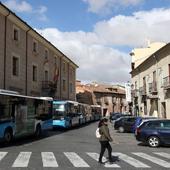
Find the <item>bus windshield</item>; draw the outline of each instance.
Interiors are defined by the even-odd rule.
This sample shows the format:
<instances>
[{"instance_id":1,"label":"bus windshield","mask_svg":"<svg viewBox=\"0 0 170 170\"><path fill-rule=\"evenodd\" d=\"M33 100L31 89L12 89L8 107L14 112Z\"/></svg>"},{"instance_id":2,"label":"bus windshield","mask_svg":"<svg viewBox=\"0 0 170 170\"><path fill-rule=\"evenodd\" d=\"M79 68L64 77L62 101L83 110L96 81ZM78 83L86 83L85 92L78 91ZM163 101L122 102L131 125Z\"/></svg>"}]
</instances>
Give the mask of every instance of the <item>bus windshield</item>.
<instances>
[{"instance_id":1,"label":"bus windshield","mask_svg":"<svg viewBox=\"0 0 170 170\"><path fill-rule=\"evenodd\" d=\"M63 104L53 104L53 114L54 118L61 117L59 116L64 116L65 110L65 105Z\"/></svg>"}]
</instances>

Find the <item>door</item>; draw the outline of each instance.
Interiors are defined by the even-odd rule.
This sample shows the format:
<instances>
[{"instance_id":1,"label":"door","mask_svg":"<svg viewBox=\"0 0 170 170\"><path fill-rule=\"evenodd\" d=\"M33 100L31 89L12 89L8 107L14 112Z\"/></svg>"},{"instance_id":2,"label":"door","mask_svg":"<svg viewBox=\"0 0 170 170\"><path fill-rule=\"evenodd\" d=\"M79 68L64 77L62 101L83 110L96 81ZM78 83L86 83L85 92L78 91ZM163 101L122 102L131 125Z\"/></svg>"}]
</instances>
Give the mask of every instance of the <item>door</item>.
<instances>
[{"instance_id":1,"label":"door","mask_svg":"<svg viewBox=\"0 0 170 170\"><path fill-rule=\"evenodd\" d=\"M161 122L161 126L159 130L159 131L161 138L162 139L164 143L169 144L170 144L170 121L164 121L166 122Z\"/></svg>"},{"instance_id":2,"label":"door","mask_svg":"<svg viewBox=\"0 0 170 170\"><path fill-rule=\"evenodd\" d=\"M15 127L16 135L18 135L19 136L27 133L27 108L26 101L23 97L23 99L19 99L17 103L15 105Z\"/></svg>"},{"instance_id":3,"label":"door","mask_svg":"<svg viewBox=\"0 0 170 170\"><path fill-rule=\"evenodd\" d=\"M162 102L161 105L161 114L162 118L166 118L166 102Z\"/></svg>"}]
</instances>

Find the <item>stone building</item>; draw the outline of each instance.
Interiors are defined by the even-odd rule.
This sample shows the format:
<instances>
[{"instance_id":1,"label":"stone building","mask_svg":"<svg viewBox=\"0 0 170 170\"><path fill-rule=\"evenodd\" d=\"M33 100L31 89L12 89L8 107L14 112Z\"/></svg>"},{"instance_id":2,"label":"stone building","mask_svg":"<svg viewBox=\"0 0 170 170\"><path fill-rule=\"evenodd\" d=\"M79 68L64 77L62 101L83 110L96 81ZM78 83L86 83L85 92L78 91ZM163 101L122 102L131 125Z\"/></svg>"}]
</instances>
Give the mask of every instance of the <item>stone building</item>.
<instances>
[{"instance_id":1,"label":"stone building","mask_svg":"<svg viewBox=\"0 0 170 170\"><path fill-rule=\"evenodd\" d=\"M103 113L105 114L109 114L111 112L124 112L128 111L128 103L126 102L125 95L125 91L124 87L111 85L107 85L94 83L88 84L81 84L80 80L79 82L78 80L76 83L76 97L78 102L93 105L101 105L103 109Z\"/></svg>"},{"instance_id":2,"label":"stone building","mask_svg":"<svg viewBox=\"0 0 170 170\"><path fill-rule=\"evenodd\" d=\"M46 39L37 32L5 6L0 2L0 34L1 32L0 41L0 89L12 90L17 91L21 94L35 96L51 96L57 99L64 99L75 100L75 91L76 69L79 67L65 55Z\"/></svg>"},{"instance_id":3,"label":"stone building","mask_svg":"<svg viewBox=\"0 0 170 170\"><path fill-rule=\"evenodd\" d=\"M169 43L159 47L155 52L155 50L144 58L146 59L139 64L139 65L135 66L135 60L134 60L132 65L136 67L132 67L131 75L132 81L132 88L133 106L134 112L136 115L141 114L139 115L154 116L162 118L170 118L170 43ZM134 53L131 53L131 55L134 59L138 54Z\"/></svg>"}]
</instances>

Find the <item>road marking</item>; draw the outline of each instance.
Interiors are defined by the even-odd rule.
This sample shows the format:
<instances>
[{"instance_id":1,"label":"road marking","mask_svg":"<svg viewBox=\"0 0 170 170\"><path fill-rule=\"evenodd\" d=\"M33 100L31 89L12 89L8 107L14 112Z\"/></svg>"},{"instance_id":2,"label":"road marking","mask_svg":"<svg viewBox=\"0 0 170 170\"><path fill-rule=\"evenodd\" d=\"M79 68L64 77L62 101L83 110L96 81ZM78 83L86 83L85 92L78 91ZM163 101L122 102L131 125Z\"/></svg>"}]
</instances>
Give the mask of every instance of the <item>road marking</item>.
<instances>
[{"instance_id":1,"label":"road marking","mask_svg":"<svg viewBox=\"0 0 170 170\"><path fill-rule=\"evenodd\" d=\"M0 152L0 161L6 156L8 152Z\"/></svg>"},{"instance_id":2,"label":"road marking","mask_svg":"<svg viewBox=\"0 0 170 170\"><path fill-rule=\"evenodd\" d=\"M12 167L27 167L29 162L30 157L32 153L33 152L20 152L20 153L13 164Z\"/></svg>"},{"instance_id":3,"label":"road marking","mask_svg":"<svg viewBox=\"0 0 170 170\"><path fill-rule=\"evenodd\" d=\"M131 165L137 168L149 168L151 167L134 158L122 153L117 152L113 152L112 155L117 156L118 156L118 158Z\"/></svg>"},{"instance_id":4,"label":"road marking","mask_svg":"<svg viewBox=\"0 0 170 170\"><path fill-rule=\"evenodd\" d=\"M147 154L140 152L133 152L133 154L140 157L150 161L156 164L166 168L170 168L170 163L167 162L163 160L153 156L151 156Z\"/></svg>"},{"instance_id":5,"label":"road marking","mask_svg":"<svg viewBox=\"0 0 170 170\"><path fill-rule=\"evenodd\" d=\"M106 158L104 156L102 161L105 162L104 166L107 167L120 168L120 166L116 164L109 164ZM88 153L85 153L95 160L98 161L99 157L99 154L97 153L86 152Z\"/></svg>"},{"instance_id":6,"label":"road marking","mask_svg":"<svg viewBox=\"0 0 170 170\"><path fill-rule=\"evenodd\" d=\"M90 167L81 157L74 152L64 152L65 155L70 161L73 165L73 166L78 167Z\"/></svg>"},{"instance_id":7,"label":"road marking","mask_svg":"<svg viewBox=\"0 0 170 170\"><path fill-rule=\"evenodd\" d=\"M154 152L154 154L161 156L165 158L166 158L170 159L170 154L162 152Z\"/></svg>"},{"instance_id":8,"label":"road marking","mask_svg":"<svg viewBox=\"0 0 170 170\"><path fill-rule=\"evenodd\" d=\"M58 167L58 164L54 155L53 152L42 152L41 155L42 157L43 167Z\"/></svg>"}]
</instances>

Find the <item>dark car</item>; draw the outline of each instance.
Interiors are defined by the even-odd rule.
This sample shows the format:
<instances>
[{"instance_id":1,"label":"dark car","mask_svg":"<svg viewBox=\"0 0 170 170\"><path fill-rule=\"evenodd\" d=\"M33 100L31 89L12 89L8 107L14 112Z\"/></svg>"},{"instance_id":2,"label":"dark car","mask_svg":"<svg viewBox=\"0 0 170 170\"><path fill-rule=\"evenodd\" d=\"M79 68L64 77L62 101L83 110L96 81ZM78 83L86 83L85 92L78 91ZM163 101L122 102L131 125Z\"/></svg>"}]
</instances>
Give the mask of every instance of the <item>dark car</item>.
<instances>
[{"instance_id":1,"label":"dark car","mask_svg":"<svg viewBox=\"0 0 170 170\"><path fill-rule=\"evenodd\" d=\"M112 113L110 116L110 121L114 122L116 120L122 117L131 116L129 114L117 113Z\"/></svg>"},{"instance_id":2,"label":"dark car","mask_svg":"<svg viewBox=\"0 0 170 170\"><path fill-rule=\"evenodd\" d=\"M158 119L160 120L147 120L145 121L137 128L135 132L135 136L137 140L147 144L152 147L157 147L161 145L163 145L170 144L170 120L166 119L167 120L162 120Z\"/></svg>"},{"instance_id":3,"label":"dark car","mask_svg":"<svg viewBox=\"0 0 170 170\"><path fill-rule=\"evenodd\" d=\"M122 116L122 113L112 113L110 116L110 120L112 121L116 120Z\"/></svg>"},{"instance_id":4,"label":"dark car","mask_svg":"<svg viewBox=\"0 0 170 170\"><path fill-rule=\"evenodd\" d=\"M114 125L114 129L116 130L120 130L118 131L122 133L125 132L132 132L133 131L133 127L136 119L136 117L130 116L125 116L127 117L122 117L115 121Z\"/></svg>"},{"instance_id":5,"label":"dark car","mask_svg":"<svg viewBox=\"0 0 170 170\"><path fill-rule=\"evenodd\" d=\"M134 134L136 129L143 121L148 120L157 119L157 117L150 116L140 117L142 116L137 116L135 120L135 122L132 130Z\"/></svg>"}]
</instances>

